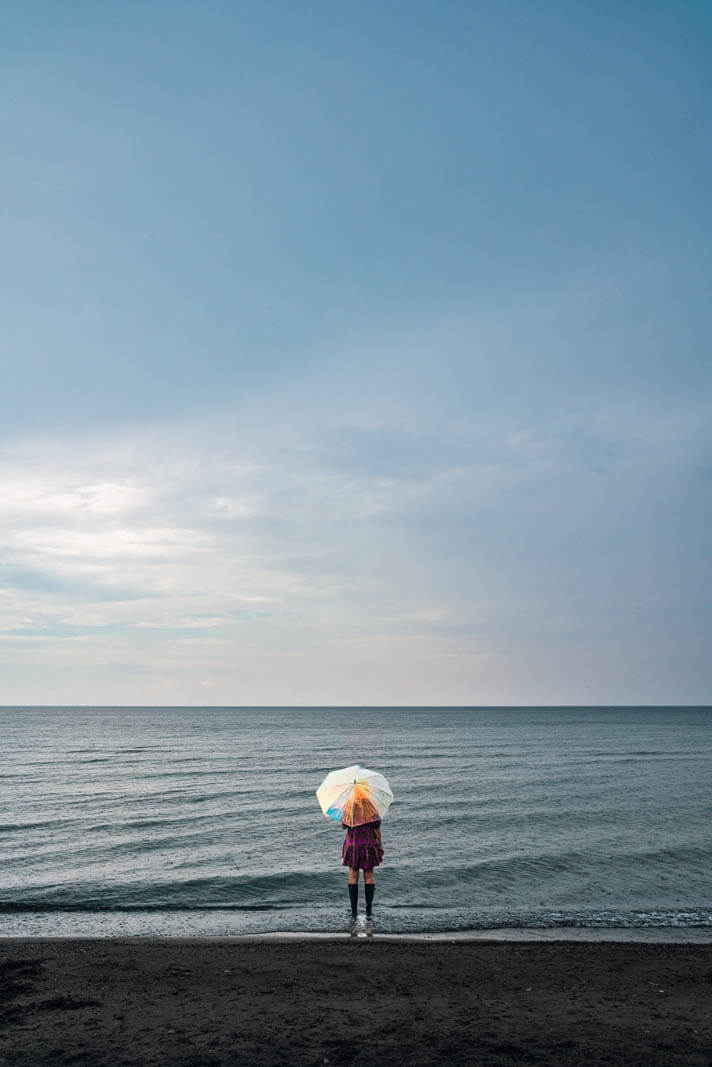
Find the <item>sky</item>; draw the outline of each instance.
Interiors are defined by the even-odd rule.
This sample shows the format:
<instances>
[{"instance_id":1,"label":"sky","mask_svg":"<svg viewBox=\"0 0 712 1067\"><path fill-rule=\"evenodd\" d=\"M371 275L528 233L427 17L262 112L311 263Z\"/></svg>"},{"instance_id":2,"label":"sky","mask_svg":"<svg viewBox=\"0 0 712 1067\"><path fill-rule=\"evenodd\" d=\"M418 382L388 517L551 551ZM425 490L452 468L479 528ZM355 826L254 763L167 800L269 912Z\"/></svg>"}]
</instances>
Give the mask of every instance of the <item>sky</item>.
<instances>
[{"instance_id":1,"label":"sky","mask_svg":"<svg viewBox=\"0 0 712 1067\"><path fill-rule=\"evenodd\" d=\"M712 362L710 358L712 7L705 2L498 2L128 1L6 3L0 12L0 371L0 704L285 705L699 704L712 702Z\"/></svg>"}]
</instances>

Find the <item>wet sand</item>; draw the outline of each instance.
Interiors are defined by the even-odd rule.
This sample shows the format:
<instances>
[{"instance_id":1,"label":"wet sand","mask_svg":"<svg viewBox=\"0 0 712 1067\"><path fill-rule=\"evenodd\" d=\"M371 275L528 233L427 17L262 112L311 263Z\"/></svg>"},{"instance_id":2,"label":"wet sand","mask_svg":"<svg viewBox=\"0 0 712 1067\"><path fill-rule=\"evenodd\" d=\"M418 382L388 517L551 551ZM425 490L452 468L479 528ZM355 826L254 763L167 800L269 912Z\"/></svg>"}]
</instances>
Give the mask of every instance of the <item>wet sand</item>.
<instances>
[{"instance_id":1,"label":"wet sand","mask_svg":"<svg viewBox=\"0 0 712 1067\"><path fill-rule=\"evenodd\" d=\"M580 942L399 941L372 939L256 941L204 940L0 940L0 1065L80 1064L84 1065L369 1064L664 1064L712 1064L712 945Z\"/></svg>"}]
</instances>

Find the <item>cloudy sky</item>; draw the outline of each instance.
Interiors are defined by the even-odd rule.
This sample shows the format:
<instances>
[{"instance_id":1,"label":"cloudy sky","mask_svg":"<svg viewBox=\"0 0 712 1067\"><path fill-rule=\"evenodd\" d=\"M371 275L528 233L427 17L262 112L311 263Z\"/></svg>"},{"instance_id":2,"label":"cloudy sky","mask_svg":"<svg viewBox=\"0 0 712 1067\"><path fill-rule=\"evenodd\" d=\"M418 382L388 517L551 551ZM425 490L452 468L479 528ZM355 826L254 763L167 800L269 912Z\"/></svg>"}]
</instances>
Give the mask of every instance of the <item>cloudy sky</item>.
<instances>
[{"instance_id":1,"label":"cloudy sky","mask_svg":"<svg viewBox=\"0 0 712 1067\"><path fill-rule=\"evenodd\" d=\"M250 0L125 3L6 3L0 13L0 211L0 703L269 704L705 703L712 699L710 171L712 9L705 3L582 2Z\"/></svg>"}]
</instances>

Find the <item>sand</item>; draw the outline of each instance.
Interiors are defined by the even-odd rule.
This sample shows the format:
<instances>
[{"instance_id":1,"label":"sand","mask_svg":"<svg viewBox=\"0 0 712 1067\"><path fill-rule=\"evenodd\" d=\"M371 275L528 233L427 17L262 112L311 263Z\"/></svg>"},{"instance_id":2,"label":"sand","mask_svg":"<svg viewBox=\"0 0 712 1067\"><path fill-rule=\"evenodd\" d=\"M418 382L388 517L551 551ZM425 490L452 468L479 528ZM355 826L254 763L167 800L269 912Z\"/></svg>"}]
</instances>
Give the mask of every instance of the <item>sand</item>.
<instances>
[{"instance_id":1,"label":"sand","mask_svg":"<svg viewBox=\"0 0 712 1067\"><path fill-rule=\"evenodd\" d=\"M159 940L0 940L0 1065L149 1065L372 1064L706 1064L712 1064L712 945L543 942L398 942L374 939L301 941Z\"/></svg>"}]
</instances>

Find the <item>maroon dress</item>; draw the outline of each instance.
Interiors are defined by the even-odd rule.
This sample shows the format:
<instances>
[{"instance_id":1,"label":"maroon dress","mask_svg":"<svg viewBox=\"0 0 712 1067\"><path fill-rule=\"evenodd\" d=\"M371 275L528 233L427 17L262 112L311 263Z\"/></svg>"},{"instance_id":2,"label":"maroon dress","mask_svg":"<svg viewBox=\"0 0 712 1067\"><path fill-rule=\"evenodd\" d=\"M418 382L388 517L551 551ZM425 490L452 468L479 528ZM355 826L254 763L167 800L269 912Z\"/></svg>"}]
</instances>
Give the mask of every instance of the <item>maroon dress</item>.
<instances>
[{"instance_id":1,"label":"maroon dress","mask_svg":"<svg viewBox=\"0 0 712 1067\"><path fill-rule=\"evenodd\" d=\"M352 827L342 823L343 828L347 831L342 850L342 864L351 868L369 870L381 864L384 853L377 835L377 831L380 827L380 819L370 823Z\"/></svg>"}]
</instances>

